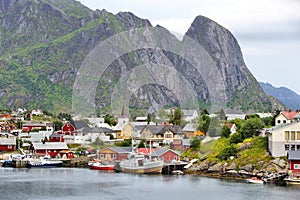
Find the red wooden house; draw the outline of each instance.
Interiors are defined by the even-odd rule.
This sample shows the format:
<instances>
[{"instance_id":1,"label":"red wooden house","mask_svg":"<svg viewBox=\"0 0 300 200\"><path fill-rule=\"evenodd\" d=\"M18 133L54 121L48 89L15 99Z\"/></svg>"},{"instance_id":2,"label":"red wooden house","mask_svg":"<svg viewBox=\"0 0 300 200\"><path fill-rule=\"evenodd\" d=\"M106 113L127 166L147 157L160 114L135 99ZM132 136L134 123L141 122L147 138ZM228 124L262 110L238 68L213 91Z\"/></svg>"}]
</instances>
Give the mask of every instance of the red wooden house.
<instances>
[{"instance_id":1,"label":"red wooden house","mask_svg":"<svg viewBox=\"0 0 300 200\"><path fill-rule=\"evenodd\" d=\"M163 160L165 161L163 162L167 162L178 161L180 160L180 153L177 152L171 149L164 148L160 148L155 151L155 153L157 156L159 158Z\"/></svg>"},{"instance_id":2,"label":"red wooden house","mask_svg":"<svg viewBox=\"0 0 300 200\"><path fill-rule=\"evenodd\" d=\"M16 139L14 138L0 138L0 151L12 151L16 150Z\"/></svg>"},{"instance_id":3,"label":"red wooden house","mask_svg":"<svg viewBox=\"0 0 300 200\"><path fill-rule=\"evenodd\" d=\"M49 137L49 142L64 142L64 135L62 134L51 134Z\"/></svg>"},{"instance_id":4,"label":"red wooden house","mask_svg":"<svg viewBox=\"0 0 300 200\"><path fill-rule=\"evenodd\" d=\"M99 157L101 160L116 161L114 160L120 161L128 158L128 154L129 155L131 151L131 147L110 147L105 149L104 149L99 152Z\"/></svg>"},{"instance_id":5,"label":"red wooden house","mask_svg":"<svg viewBox=\"0 0 300 200\"><path fill-rule=\"evenodd\" d=\"M67 135L73 135L73 133L76 129L70 122L66 122L62 127L62 131L60 132L59 133Z\"/></svg>"},{"instance_id":6,"label":"red wooden house","mask_svg":"<svg viewBox=\"0 0 300 200\"><path fill-rule=\"evenodd\" d=\"M30 147L32 153L35 154L45 155L47 154L51 156L52 157L56 157L59 153L60 151L64 150L68 150L66 143L62 142L46 142L44 143L41 142L37 143L32 143L31 149Z\"/></svg>"},{"instance_id":7,"label":"red wooden house","mask_svg":"<svg viewBox=\"0 0 300 200\"><path fill-rule=\"evenodd\" d=\"M288 151L287 157L288 161L288 165L289 169L294 174L299 174L300 172L300 151Z\"/></svg>"},{"instance_id":8,"label":"red wooden house","mask_svg":"<svg viewBox=\"0 0 300 200\"><path fill-rule=\"evenodd\" d=\"M34 130L34 129L39 130L40 130L53 131L53 125L50 121L49 123L27 123L22 125L22 132L30 132Z\"/></svg>"}]
</instances>

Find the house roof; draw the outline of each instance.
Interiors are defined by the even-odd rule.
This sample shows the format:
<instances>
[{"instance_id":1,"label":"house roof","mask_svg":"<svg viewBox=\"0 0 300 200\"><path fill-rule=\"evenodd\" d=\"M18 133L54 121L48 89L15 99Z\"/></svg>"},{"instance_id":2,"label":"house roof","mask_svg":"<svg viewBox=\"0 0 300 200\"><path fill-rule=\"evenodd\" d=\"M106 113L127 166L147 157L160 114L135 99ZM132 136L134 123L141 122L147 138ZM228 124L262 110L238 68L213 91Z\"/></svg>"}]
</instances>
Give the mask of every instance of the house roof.
<instances>
[{"instance_id":1,"label":"house roof","mask_svg":"<svg viewBox=\"0 0 300 200\"><path fill-rule=\"evenodd\" d=\"M178 152L171 149L165 148L159 148L161 149L157 149L155 152L157 156L161 156L162 155L168 151L170 151L180 156L180 152L179 154Z\"/></svg>"},{"instance_id":2,"label":"house roof","mask_svg":"<svg viewBox=\"0 0 300 200\"><path fill-rule=\"evenodd\" d=\"M38 143L32 143L34 149L37 150L43 150L47 149L60 150L68 149L67 144L64 142L45 142L45 144L44 144L40 142Z\"/></svg>"},{"instance_id":3,"label":"house roof","mask_svg":"<svg viewBox=\"0 0 300 200\"><path fill-rule=\"evenodd\" d=\"M300 114L300 112L294 111L282 111L281 114L286 118L289 120L293 120L296 115Z\"/></svg>"},{"instance_id":4,"label":"house roof","mask_svg":"<svg viewBox=\"0 0 300 200\"><path fill-rule=\"evenodd\" d=\"M300 151L288 151L287 156L288 160L300 160Z\"/></svg>"},{"instance_id":5,"label":"house roof","mask_svg":"<svg viewBox=\"0 0 300 200\"><path fill-rule=\"evenodd\" d=\"M78 129L73 132L77 133L112 133L117 131L104 127L84 127L79 129Z\"/></svg>"},{"instance_id":6,"label":"house roof","mask_svg":"<svg viewBox=\"0 0 300 200\"><path fill-rule=\"evenodd\" d=\"M293 126L298 125L300 124L300 122L295 122L293 123L279 124L279 125L266 129L266 132L270 133L270 132L281 129L285 129Z\"/></svg>"},{"instance_id":7,"label":"house roof","mask_svg":"<svg viewBox=\"0 0 300 200\"><path fill-rule=\"evenodd\" d=\"M132 151L132 147L111 147L107 148L118 153L130 153Z\"/></svg>"},{"instance_id":8,"label":"house roof","mask_svg":"<svg viewBox=\"0 0 300 200\"><path fill-rule=\"evenodd\" d=\"M188 131L192 132L196 130L197 130L197 126L194 124L189 124L191 123L187 124L186 125L182 130L183 131Z\"/></svg>"},{"instance_id":9,"label":"house roof","mask_svg":"<svg viewBox=\"0 0 300 200\"><path fill-rule=\"evenodd\" d=\"M197 111L195 110L182 110L182 112L185 117L188 116L193 116L196 111L197 114Z\"/></svg>"},{"instance_id":10,"label":"house roof","mask_svg":"<svg viewBox=\"0 0 300 200\"><path fill-rule=\"evenodd\" d=\"M83 121L74 121L74 126L77 130L78 129L86 127L89 127L87 122Z\"/></svg>"},{"instance_id":11,"label":"house roof","mask_svg":"<svg viewBox=\"0 0 300 200\"><path fill-rule=\"evenodd\" d=\"M0 145L16 145L16 139L14 138L0 138Z\"/></svg>"},{"instance_id":12,"label":"house roof","mask_svg":"<svg viewBox=\"0 0 300 200\"><path fill-rule=\"evenodd\" d=\"M148 125L144 128L148 128L151 133L155 135L159 134L163 134L169 130L174 133L177 134L183 134L182 129L181 130L180 126L174 125Z\"/></svg>"}]
</instances>

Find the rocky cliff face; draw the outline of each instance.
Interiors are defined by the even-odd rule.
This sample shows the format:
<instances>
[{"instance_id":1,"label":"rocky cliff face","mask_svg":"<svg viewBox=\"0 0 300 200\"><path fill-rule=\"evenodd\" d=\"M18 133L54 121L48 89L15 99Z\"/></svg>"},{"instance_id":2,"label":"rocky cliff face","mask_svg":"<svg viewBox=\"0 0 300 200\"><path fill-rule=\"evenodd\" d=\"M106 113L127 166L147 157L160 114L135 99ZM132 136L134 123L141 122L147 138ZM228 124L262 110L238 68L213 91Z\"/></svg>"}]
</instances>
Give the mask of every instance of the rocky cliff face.
<instances>
[{"instance_id":1,"label":"rocky cliff face","mask_svg":"<svg viewBox=\"0 0 300 200\"><path fill-rule=\"evenodd\" d=\"M46 0L42 1L24 0L3 0L0 4L0 37L1 43L0 70L4 73L0 73L0 103L2 107L9 108L24 107L48 109L56 112L71 111L73 85L79 69L86 56L102 41L118 33L135 28L152 26L148 20L139 18L131 13L123 12L114 15L104 10L91 11L79 3L72 0ZM106 69L98 83L95 100L97 108L103 111L109 107L112 94L116 84L126 73L132 71L134 67L148 63L152 63L162 67L149 70L153 83L143 85L137 89L131 91L130 106L137 109L142 108L151 111L156 111L164 106L180 105L180 87L175 87L179 82L174 78L177 72L182 78L183 83L189 85L194 91L199 104L203 107L210 105L212 97L210 87L220 87L210 85L205 75L198 71L193 64L180 55L166 49L148 48L128 52L112 62ZM184 37L190 37L200 44L207 52L216 66L219 75L209 78L225 84L224 98L226 110L239 111L271 110L272 106L270 101L247 68L243 60L240 48L236 40L229 31L207 18L198 15ZM181 42L166 30L164 33L165 41L172 41L178 45L184 44L185 40ZM176 70L172 70L167 66L174 66ZM193 57L198 56L195 51Z\"/></svg>"}]
</instances>

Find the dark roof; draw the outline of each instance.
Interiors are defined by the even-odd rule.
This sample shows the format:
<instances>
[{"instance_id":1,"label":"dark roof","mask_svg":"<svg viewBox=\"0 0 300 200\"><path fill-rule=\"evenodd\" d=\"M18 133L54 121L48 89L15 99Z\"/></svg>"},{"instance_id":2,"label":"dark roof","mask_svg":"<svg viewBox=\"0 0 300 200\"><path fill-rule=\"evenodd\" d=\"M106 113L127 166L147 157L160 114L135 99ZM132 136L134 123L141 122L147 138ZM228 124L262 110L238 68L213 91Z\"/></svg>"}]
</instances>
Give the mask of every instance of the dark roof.
<instances>
[{"instance_id":1,"label":"dark roof","mask_svg":"<svg viewBox=\"0 0 300 200\"><path fill-rule=\"evenodd\" d=\"M300 151L288 151L287 156L288 160L300 160Z\"/></svg>"},{"instance_id":2,"label":"dark roof","mask_svg":"<svg viewBox=\"0 0 300 200\"><path fill-rule=\"evenodd\" d=\"M104 127L83 127L83 128L75 130L74 132L85 133L113 133L117 131Z\"/></svg>"},{"instance_id":3,"label":"dark roof","mask_svg":"<svg viewBox=\"0 0 300 200\"><path fill-rule=\"evenodd\" d=\"M111 147L107 148L118 153L130 153L132 151L132 147Z\"/></svg>"},{"instance_id":4,"label":"dark roof","mask_svg":"<svg viewBox=\"0 0 300 200\"><path fill-rule=\"evenodd\" d=\"M163 134L167 131L169 130L173 132L174 133L179 134L183 134L181 127L176 125L148 125L144 128L148 128L152 134Z\"/></svg>"},{"instance_id":5,"label":"dark roof","mask_svg":"<svg viewBox=\"0 0 300 200\"><path fill-rule=\"evenodd\" d=\"M74 121L74 126L77 130L78 129L89 127L87 122L83 121Z\"/></svg>"}]
</instances>

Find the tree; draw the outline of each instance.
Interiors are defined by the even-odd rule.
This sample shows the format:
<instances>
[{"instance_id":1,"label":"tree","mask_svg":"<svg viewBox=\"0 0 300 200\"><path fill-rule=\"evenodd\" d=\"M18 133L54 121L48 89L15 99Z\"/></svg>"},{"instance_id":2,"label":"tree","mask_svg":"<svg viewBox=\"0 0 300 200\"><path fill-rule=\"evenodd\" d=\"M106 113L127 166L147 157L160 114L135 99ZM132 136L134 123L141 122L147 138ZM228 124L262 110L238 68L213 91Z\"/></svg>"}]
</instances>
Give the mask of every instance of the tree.
<instances>
[{"instance_id":1,"label":"tree","mask_svg":"<svg viewBox=\"0 0 300 200\"><path fill-rule=\"evenodd\" d=\"M219 119L216 117L212 117L210 121L210 123L208 131L209 136L214 136L212 137L219 136L221 135L222 127L221 127Z\"/></svg>"},{"instance_id":2,"label":"tree","mask_svg":"<svg viewBox=\"0 0 300 200\"><path fill-rule=\"evenodd\" d=\"M111 115L107 114L104 116L104 122L110 125L111 126L112 126L116 125L116 121L115 120Z\"/></svg>"},{"instance_id":3,"label":"tree","mask_svg":"<svg viewBox=\"0 0 300 200\"><path fill-rule=\"evenodd\" d=\"M145 148L145 142L146 142L144 138L143 140L141 140L138 146L138 148Z\"/></svg>"},{"instance_id":4,"label":"tree","mask_svg":"<svg viewBox=\"0 0 300 200\"><path fill-rule=\"evenodd\" d=\"M198 137L194 137L190 142L191 145L191 149L194 150L200 150L201 142L201 141Z\"/></svg>"},{"instance_id":5,"label":"tree","mask_svg":"<svg viewBox=\"0 0 300 200\"><path fill-rule=\"evenodd\" d=\"M173 114L171 111L170 120L169 122L172 124L177 125L181 125L183 121L182 120L183 113L182 112L180 108L176 108Z\"/></svg>"},{"instance_id":6,"label":"tree","mask_svg":"<svg viewBox=\"0 0 300 200\"><path fill-rule=\"evenodd\" d=\"M209 116L205 114L204 114L200 116L198 122L198 130L200 130L202 132L207 133L210 123L210 119L211 120Z\"/></svg>"},{"instance_id":7,"label":"tree","mask_svg":"<svg viewBox=\"0 0 300 200\"><path fill-rule=\"evenodd\" d=\"M225 113L223 109L221 109L218 115L219 120L226 120L227 118Z\"/></svg>"},{"instance_id":8,"label":"tree","mask_svg":"<svg viewBox=\"0 0 300 200\"><path fill-rule=\"evenodd\" d=\"M159 110L158 115L159 119L163 122L165 122L167 117L167 113L164 109L160 109L162 110Z\"/></svg>"},{"instance_id":9,"label":"tree","mask_svg":"<svg viewBox=\"0 0 300 200\"><path fill-rule=\"evenodd\" d=\"M64 124L60 121L56 120L57 121L53 121L54 129L54 131L58 131L61 130L61 129L63 125Z\"/></svg>"},{"instance_id":10,"label":"tree","mask_svg":"<svg viewBox=\"0 0 300 200\"><path fill-rule=\"evenodd\" d=\"M261 130L264 126L264 125L261 119L259 118L252 118L248 120L247 120L243 123L241 128L241 132L244 138L250 138L248 137L258 136Z\"/></svg>"},{"instance_id":11,"label":"tree","mask_svg":"<svg viewBox=\"0 0 300 200\"><path fill-rule=\"evenodd\" d=\"M230 136L231 132L230 128L226 125L225 124L222 128L221 137L228 138Z\"/></svg>"}]
</instances>

